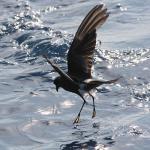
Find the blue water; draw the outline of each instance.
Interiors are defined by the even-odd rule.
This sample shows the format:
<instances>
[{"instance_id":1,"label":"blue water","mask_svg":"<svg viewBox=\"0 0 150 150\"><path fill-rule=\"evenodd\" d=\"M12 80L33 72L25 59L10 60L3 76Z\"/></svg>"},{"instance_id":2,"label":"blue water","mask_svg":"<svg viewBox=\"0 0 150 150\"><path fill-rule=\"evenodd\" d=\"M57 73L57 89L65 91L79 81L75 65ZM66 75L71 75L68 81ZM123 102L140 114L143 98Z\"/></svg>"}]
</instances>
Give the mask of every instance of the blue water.
<instances>
[{"instance_id":1,"label":"blue water","mask_svg":"<svg viewBox=\"0 0 150 150\"><path fill-rule=\"evenodd\" d=\"M28 1L18 0L1 0L0 5L0 94L0 150L51 150L49 149L76 150L84 149L93 150L149 150L150 136L150 41L150 32L149 28L150 20L150 1L146 0L141 1L133 0L112 0L114 1L105 0L101 1L97 0L43 0L32 0ZM81 106L82 102L80 97L72 93L67 92L62 89L57 93L53 84L53 79L58 75L52 68L40 55L47 53L51 59L65 70L67 69L66 62L66 55L74 35L79 25L84 17L90 9L101 2L106 4L110 13L110 16L102 28L98 30L96 52L94 58L95 62L95 71L94 75L98 78L111 79L122 76L118 83L113 85L106 85L99 87L99 91L96 95L96 106L97 114L96 118L92 119L92 108L90 104L85 106L81 116L81 122L77 125L72 124ZM88 103L92 102L90 98L87 98ZM102 43L100 46L100 39Z\"/></svg>"}]
</instances>

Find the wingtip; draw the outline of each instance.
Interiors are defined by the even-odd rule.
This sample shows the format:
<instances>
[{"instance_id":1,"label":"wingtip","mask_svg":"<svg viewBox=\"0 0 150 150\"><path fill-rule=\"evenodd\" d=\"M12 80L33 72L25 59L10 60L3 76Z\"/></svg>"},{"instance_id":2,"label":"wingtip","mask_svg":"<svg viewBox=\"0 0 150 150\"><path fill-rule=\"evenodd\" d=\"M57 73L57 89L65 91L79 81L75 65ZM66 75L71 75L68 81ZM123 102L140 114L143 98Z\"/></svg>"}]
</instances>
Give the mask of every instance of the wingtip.
<instances>
[{"instance_id":1,"label":"wingtip","mask_svg":"<svg viewBox=\"0 0 150 150\"><path fill-rule=\"evenodd\" d=\"M110 14L108 11L105 16L106 20L109 16Z\"/></svg>"},{"instance_id":2,"label":"wingtip","mask_svg":"<svg viewBox=\"0 0 150 150\"><path fill-rule=\"evenodd\" d=\"M99 8L104 9L106 8L106 4L105 3L101 3L97 6L99 6Z\"/></svg>"},{"instance_id":3,"label":"wingtip","mask_svg":"<svg viewBox=\"0 0 150 150\"><path fill-rule=\"evenodd\" d=\"M101 10L106 9L106 5L102 3L102 4L97 5L92 9Z\"/></svg>"},{"instance_id":4,"label":"wingtip","mask_svg":"<svg viewBox=\"0 0 150 150\"><path fill-rule=\"evenodd\" d=\"M96 7L103 8L105 5L102 3L98 5L96 5Z\"/></svg>"},{"instance_id":5,"label":"wingtip","mask_svg":"<svg viewBox=\"0 0 150 150\"><path fill-rule=\"evenodd\" d=\"M107 12L108 17L111 13L110 10L109 12Z\"/></svg>"}]
</instances>

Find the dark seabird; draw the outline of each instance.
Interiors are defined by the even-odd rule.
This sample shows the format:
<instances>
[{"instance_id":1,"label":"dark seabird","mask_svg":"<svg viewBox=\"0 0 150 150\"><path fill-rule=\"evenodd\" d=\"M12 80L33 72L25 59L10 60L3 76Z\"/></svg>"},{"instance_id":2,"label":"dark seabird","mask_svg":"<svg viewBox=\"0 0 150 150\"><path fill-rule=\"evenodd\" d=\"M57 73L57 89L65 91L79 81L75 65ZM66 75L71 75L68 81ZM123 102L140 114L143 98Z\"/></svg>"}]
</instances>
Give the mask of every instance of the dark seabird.
<instances>
[{"instance_id":1,"label":"dark seabird","mask_svg":"<svg viewBox=\"0 0 150 150\"><path fill-rule=\"evenodd\" d=\"M97 79L92 78L91 67L92 69L93 61L93 56L95 48L96 42L96 29L103 25L107 18L108 18L109 14L103 4L99 5L96 5L87 15L82 22L78 29L76 33L73 41L68 52L67 58L68 64L68 72L66 73L56 65L48 59L46 55L43 56L47 61L54 69L61 76L57 77L54 81L55 86L56 84L56 88L57 92L60 86L61 87L66 90L77 94L83 99L83 103L81 108L75 120L74 119L74 123L78 123L80 118L80 114L86 102L84 95L86 92L92 98L93 102L93 111L92 118L96 116L96 112L95 108L94 97L92 94L92 90L103 84L110 84L115 82L119 79L116 79L108 81L104 81Z\"/></svg>"}]
</instances>

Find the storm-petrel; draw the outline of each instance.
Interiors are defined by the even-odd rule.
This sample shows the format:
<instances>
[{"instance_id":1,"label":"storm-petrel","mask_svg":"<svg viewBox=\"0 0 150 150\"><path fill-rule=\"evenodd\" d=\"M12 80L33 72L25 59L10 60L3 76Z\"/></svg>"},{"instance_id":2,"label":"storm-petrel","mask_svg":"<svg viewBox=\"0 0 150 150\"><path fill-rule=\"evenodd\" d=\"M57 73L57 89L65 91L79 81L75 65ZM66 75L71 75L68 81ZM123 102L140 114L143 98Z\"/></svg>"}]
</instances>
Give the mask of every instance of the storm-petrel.
<instances>
[{"instance_id":1,"label":"storm-petrel","mask_svg":"<svg viewBox=\"0 0 150 150\"><path fill-rule=\"evenodd\" d=\"M116 79L108 81L104 81L97 79L92 78L91 67L92 69L93 61L93 56L96 43L96 29L101 26L102 26L104 22L105 22L109 15L109 14L103 4L99 5L97 5L92 9L91 10L84 19L78 29L76 33L73 41L68 52L67 58L68 64L68 72L66 73L56 65L50 60L48 58L45 54L43 56L47 61L54 69L61 76L57 77L54 81L55 86L56 84L56 88L57 92L60 86L61 87L66 90L77 94L83 99L83 103L81 108L75 120L74 119L74 123L78 123L80 118L80 114L86 102L84 95L85 93L90 94L88 95L92 97L93 103L93 111L92 118L95 117L96 113L95 108L94 97L92 94L92 90L99 86L103 84L110 84L115 82L119 79Z\"/></svg>"}]
</instances>

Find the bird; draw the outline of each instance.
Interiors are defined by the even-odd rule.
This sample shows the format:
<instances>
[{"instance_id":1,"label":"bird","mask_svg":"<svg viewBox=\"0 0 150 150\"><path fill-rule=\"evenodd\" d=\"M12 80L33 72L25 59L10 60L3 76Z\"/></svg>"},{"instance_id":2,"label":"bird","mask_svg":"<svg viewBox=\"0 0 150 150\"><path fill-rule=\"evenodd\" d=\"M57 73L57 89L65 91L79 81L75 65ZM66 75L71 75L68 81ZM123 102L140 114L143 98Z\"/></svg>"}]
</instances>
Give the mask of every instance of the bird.
<instances>
[{"instance_id":1,"label":"bird","mask_svg":"<svg viewBox=\"0 0 150 150\"><path fill-rule=\"evenodd\" d=\"M83 20L80 25L76 33L71 45L67 54L67 59L68 71L66 72L59 67L53 62L48 58L46 54L43 54L43 56L46 60L53 68L59 75L59 76L55 78L53 83L55 84L57 93L60 87L67 91L74 93L80 96L83 101L83 103L80 109L78 114L73 123L74 124L79 123L80 121L80 117L82 110L84 106L87 102L85 98L85 94L87 94L92 98L93 104L93 108L92 117L93 119L96 115L95 102L94 96L92 92L92 90L97 89L97 87L103 84L110 84L114 83L119 80L118 79L118 78L112 80L106 81L105 81L98 79L93 78L92 75L93 60L96 43L96 30L104 24L104 23L107 19L109 15L109 12L107 12L107 9L104 4L99 4L92 8Z\"/></svg>"}]
</instances>

